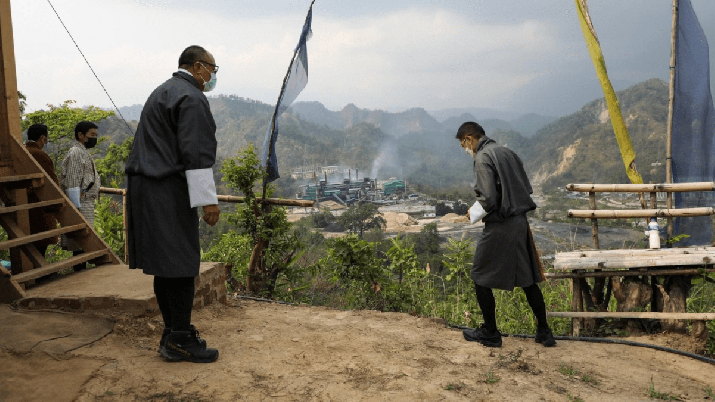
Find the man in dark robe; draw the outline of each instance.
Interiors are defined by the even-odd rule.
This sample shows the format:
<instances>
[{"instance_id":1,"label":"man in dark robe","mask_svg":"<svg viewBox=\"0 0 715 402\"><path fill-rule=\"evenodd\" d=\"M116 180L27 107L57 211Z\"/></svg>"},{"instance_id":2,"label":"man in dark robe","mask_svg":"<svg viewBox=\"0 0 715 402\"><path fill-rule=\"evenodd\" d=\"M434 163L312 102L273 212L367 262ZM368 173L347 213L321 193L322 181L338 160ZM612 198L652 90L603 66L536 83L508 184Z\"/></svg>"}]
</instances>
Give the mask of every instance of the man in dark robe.
<instances>
[{"instance_id":1,"label":"man in dark robe","mask_svg":"<svg viewBox=\"0 0 715 402\"><path fill-rule=\"evenodd\" d=\"M47 126L43 124L33 124L28 129L27 134L28 140L26 144L26 148L31 155L40 165L54 182L59 186L59 180L56 174L54 163L50 157L43 149L49 142L49 136ZM45 208L35 208L29 210L30 230L31 234L39 233L56 229L57 227L57 221L51 211ZM59 239L57 235L33 243L40 253L44 256L49 245L57 244ZM32 191L28 195L28 203L40 202L39 197Z\"/></svg>"},{"instance_id":2,"label":"man in dark robe","mask_svg":"<svg viewBox=\"0 0 715 402\"><path fill-rule=\"evenodd\" d=\"M473 157L474 187L477 199L487 214L483 218L485 225L482 236L478 239L471 276L474 282L478 303L483 314L484 322L480 328L466 330L462 333L467 341L475 341L490 347L502 346L501 333L497 330L495 301L492 288L511 290L515 287L522 287L537 321L536 341L548 347L557 345L546 319L546 310L543 296L537 284L542 281L538 259L529 228L526 213L537 208L531 197L532 189L521 160L514 152L487 137L483 128L475 122L466 122L459 127L456 137L462 148Z\"/></svg>"},{"instance_id":3,"label":"man in dark robe","mask_svg":"<svg viewBox=\"0 0 715 402\"><path fill-rule=\"evenodd\" d=\"M172 77L154 90L145 103L125 171L128 176L127 195L129 268L141 268L145 274L154 275L154 291L165 325L158 351L168 360L186 360L194 362L212 362L218 359L218 350L207 347L190 321L195 291L195 279L199 274L200 254L197 207L203 207L203 219L212 226L218 221L220 213L212 170L216 156L217 142L215 136L216 126L205 93L214 88L218 68L212 55L202 47L190 46L183 51L179 59L179 68Z\"/></svg>"}]
</instances>

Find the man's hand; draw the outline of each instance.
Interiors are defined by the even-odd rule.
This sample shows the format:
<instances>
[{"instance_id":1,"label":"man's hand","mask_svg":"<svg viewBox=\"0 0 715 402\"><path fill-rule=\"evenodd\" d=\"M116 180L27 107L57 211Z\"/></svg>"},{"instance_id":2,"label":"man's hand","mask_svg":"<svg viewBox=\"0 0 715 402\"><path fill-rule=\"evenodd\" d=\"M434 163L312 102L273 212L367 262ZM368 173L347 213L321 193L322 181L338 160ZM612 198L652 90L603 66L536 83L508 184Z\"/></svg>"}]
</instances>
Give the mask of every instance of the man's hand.
<instances>
[{"instance_id":1,"label":"man's hand","mask_svg":"<svg viewBox=\"0 0 715 402\"><path fill-rule=\"evenodd\" d=\"M203 206L203 210L204 214L203 219L209 226L214 226L218 222L220 214L220 210L218 205L207 205Z\"/></svg>"}]
</instances>

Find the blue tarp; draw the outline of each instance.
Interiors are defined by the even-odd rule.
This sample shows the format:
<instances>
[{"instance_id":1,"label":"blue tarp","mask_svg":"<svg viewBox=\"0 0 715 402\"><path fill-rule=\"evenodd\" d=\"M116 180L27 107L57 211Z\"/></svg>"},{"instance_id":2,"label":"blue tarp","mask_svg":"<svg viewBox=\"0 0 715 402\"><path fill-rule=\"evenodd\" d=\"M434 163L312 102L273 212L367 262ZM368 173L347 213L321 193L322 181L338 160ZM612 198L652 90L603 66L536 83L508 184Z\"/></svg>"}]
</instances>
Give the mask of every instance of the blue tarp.
<instances>
[{"instance_id":1,"label":"blue tarp","mask_svg":"<svg viewBox=\"0 0 715 402\"><path fill-rule=\"evenodd\" d=\"M680 0L677 27L674 110L673 117L672 153L673 161L673 183L715 181L715 114L710 85L709 56L709 48L707 40L689 0ZM694 245L711 245L713 232L711 217L676 218L674 224L674 234L689 234L690 238L680 241L677 246ZM713 192L690 192L688 193L675 193L675 208L714 206L715 198Z\"/></svg>"}]
</instances>

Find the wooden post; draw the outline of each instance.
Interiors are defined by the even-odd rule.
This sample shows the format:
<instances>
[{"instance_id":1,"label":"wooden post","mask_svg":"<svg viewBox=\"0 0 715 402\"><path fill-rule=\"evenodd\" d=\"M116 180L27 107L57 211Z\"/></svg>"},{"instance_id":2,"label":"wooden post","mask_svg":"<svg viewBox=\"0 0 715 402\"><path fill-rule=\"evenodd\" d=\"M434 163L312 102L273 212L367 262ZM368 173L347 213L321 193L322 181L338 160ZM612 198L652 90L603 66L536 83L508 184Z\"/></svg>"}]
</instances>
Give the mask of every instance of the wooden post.
<instances>
[{"instance_id":1,"label":"wooden post","mask_svg":"<svg viewBox=\"0 0 715 402\"><path fill-rule=\"evenodd\" d=\"M673 123L675 84L676 50L677 30L678 4L679 0L673 0L672 6L673 10L671 41L670 75L669 92L669 106L666 136L666 183L672 183L672 137ZM673 221L670 216L667 220L668 224L667 235L669 240L673 233ZM673 209L672 193L667 193L667 209Z\"/></svg>"},{"instance_id":2,"label":"wooden post","mask_svg":"<svg viewBox=\"0 0 715 402\"><path fill-rule=\"evenodd\" d=\"M599 249L598 228L598 222L597 218L591 218L592 228L592 234L593 246L595 249ZM595 196L595 192L589 192L589 203L591 210L596 210L597 208Z\"/></svg>"},{"instance_id":3,"label":"wooden post","mask_svg":"<svg viewBox=\"0 0 715 402\"><path fill-rule=\"evenodd\" d=\"M125 241L125 245L124 260L125 264L129 264L128 257L128 225L127 218L128 220L127 211L127 191L125 188L122 193L123 207L123 225Z\"/></svg>"},{"instance_id":4,"label":"wooden post","mask_svg":"<svg viewBox=\"0 0 715 402\"><path fill-rule=\"evenodd\" d=\"M17 86L11 13L10 0L0 0L0 55L2 59L0 67L0 165L12 166L12 159L10 141L12 136L21 141L22 134ZM24 272L34 268L30 260L21 252L20 248L13 248L11 252L12 270L13 274ZM29 219L29 214L27 210L16 212L16 222L19 228L25 233L30 234ZM27 189L18 189L13 191L13 195L16 205L27 204Z\"/></svg>"}]
</instances>

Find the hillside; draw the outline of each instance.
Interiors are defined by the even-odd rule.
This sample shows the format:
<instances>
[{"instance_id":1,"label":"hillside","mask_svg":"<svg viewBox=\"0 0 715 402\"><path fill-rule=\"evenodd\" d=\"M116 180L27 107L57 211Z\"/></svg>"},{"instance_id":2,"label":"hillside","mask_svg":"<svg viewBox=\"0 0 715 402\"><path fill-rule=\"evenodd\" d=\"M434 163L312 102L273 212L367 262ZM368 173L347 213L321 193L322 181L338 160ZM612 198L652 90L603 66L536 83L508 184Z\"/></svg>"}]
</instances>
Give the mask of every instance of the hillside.
<instances>
[{"instance_id":1,"label":"hillside","mask_svg":"<svg viewBox=\"0 0 715 402\"><path fill-rule=\"evenodd\" d=\"M545 348L530 339L504 338L502 348L492 349L464 341L461 331L447 328L441 320L367 310L348 311L231 299L227 306L215 304L194 312L193 321L210 346L220 349L219 361L211 364L167 363L156 352L162 326L160 317L142 318L121 316L120 311L113 318L84 314L13 311L4 306L0 316L12 314L26 318L9 320L26 324L3 334L0 397L5 402L34 401L185 401L200 402L229 401L531 401L648 401L649 390L686 401L711 401L715 368L709 364L671 353L631 346L558 340L555 348ZM651 337L631 340L658 344L664 340ZM682 347L671 336L669 347Z\"/></svg>"},{"instance_id":2,"label":"hillside","mask_svg":"<svg viewBox=\"0 0 715 402\"><path fill-rule=\"evenodd\" d=\"M360 170L380 179L395 177L403 178L422 191L466 190L472 181L470 158L462 152L454 138L454 134L461 123L472 119L481 122L489 136L513 149L521 156L534 183L547 189L561 187L570 182L626 183L627 180L603 98L587 103L579 112L557 119L531 114L517 116L486 109L450 109L430 113L418 107L398 113L364 109L351 104L338 111L330 111L318 102L297 102L279 120L280 133L277 149L281 179L275 183L283 195L292 194L296 184L288 176L295 167L335 165ZM665 121L667 117L667 86L662 80L654 79L633 86L617 93L637 156L637 167L646 182L662 182L665 174ZM235 96L208 97L217 125L220 159L233 157L239 149L252 142L260 149L273 111L272 105ZM127 126L114 117L102 123L100 132L121 143L128 135ZM138 105L121 109L128 116L138 116Z\"/></svg>"}]
</instances>

